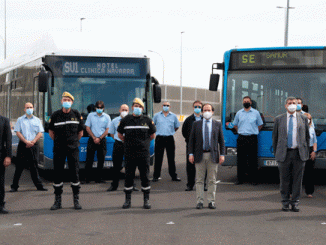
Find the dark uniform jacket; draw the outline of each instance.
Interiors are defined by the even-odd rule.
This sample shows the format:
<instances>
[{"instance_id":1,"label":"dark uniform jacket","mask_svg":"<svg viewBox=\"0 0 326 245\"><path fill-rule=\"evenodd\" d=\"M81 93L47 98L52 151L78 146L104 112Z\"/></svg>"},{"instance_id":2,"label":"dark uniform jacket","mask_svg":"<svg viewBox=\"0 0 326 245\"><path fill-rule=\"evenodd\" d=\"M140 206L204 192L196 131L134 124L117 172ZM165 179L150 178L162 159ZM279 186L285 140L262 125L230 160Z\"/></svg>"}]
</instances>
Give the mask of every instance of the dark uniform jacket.
<instances>
[{"instance_id":1,"label":"dark uniform jacket","mask_svg":"<svg viewBox=\"0 0 326 245\"><path fill-rule=\"evenodd\" d=\"M54 131L55 135L54 144L54 150L63 147L67 147L71 149L78 148L80 144L78 138L78 133L83 130L84 126L80 113L76 109L71 109L69 113L64 113L62 109L56 111L52 114L50 123L49 128L50 130Z\"/></svg>"},{"instance_id":2,"label":"dark uniform jacket","mask_svg":"<svg viewBox=\"0 0 326 245\"><path fill-rule=\"evenodd\" d=\"M152 119L144 115L139 116L141 117L136 117L132 115L128 115L121 120L117 130L120 133L125 135L124 145L125 147L125 154L129 156L134 154L138 154L144 156L149 155L150 145L150 136L156 132L156 128Z\"/></svg>"},{"instance_id":3,"label":"dark uniform jacket","mask_svg":"<svg viewBox=\"0 0 326 245\"><path fill-rule=\"evenodd\" d=\"M5 157L12 157L12 136L10 124L9 119L5 117L1 116L0 117L0 157L1 163L0 163L1 165Z\"/></svg>"},{"instance_id":4,"label":"dark uniform jacket","mask_svg":"<svg viewBox=\"0 0 326 245\"><path fill-rule=\"evenodd\" d=\"M192 128L193 124L196 120L196 118L194 114L193 114L186 118L186 119L183 124L182 129L182 134L185 139L185 140L188 145L190 135ZM203 117L201 116L200 116L201 118Z\"/></svg>"}]
</instances>

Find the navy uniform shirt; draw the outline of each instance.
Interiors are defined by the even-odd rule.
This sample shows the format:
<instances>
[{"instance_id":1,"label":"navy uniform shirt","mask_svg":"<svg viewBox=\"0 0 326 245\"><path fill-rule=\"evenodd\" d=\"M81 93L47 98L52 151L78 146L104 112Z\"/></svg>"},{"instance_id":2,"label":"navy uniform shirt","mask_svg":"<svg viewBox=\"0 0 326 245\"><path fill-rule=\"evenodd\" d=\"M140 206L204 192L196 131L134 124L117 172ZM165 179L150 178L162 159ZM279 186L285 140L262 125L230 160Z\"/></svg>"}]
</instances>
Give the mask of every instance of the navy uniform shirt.
<instances>
[{"instance_id":1,"label":"navy uniform shirt","mask_svg":"<svg viewBox=\"0 0 326 245\"><path fill-rule=\"evenodd\" d=\"M125 147L125 154L128 156L136 155L145 156L150 155L150 136L156 132L156 128L152 119L144 115L139 116L141 117L136 117L132 115L128 115L121 120L117 130L120 133L125 135L124 145Z\"/></svg>"},{"instance_id":2,"label":"navy uniform shirt","mask_svg":"<svg viewBox=\"0 0 326 245\"><path fill-rule=\"evenodd\" d=\"M56 111L52 114L50 123L49 128L50 130L54 131L54 148L65 148L67 147L72 149L79 147L78 133L83 130L84 126L81 118L81 114L75 109L71 109L69 113L64 113L62 109Z\"/></svg>"}]
</instances>

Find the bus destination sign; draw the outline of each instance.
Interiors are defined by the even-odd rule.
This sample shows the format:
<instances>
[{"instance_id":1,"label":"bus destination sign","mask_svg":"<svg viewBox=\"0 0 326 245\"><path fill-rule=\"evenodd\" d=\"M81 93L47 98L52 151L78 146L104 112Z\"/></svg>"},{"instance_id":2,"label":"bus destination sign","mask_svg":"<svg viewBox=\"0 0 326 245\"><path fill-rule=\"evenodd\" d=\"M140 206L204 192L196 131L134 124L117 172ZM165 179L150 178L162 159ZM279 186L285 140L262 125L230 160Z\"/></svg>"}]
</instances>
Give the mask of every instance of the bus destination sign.
<instances>
[{"instance_id":1,"label":"bus destination sign","mask_svg":"<svg viewBox=\"0 0 326 245\"><path fill-rule=\"evenodd\" d=\"M140 76L140 65L137 63L119 63L115 62L109 63L87 62L63 62L62 75L69 76L94 76L117 77L135 77Z\"/></svg>"},{"instance_id":2,"label":"bus destination sign","mask_svg":"<svg viewBox=\"0 0 326 245\"><path fill-rule=\"evenodd\" d=\"M269 51L247 51L235 52L231 53L231 57L230 70L262 69L301 68L321 68L325 67L325 63L324 50L273 50Z\"/></svg>"}]
</instances>

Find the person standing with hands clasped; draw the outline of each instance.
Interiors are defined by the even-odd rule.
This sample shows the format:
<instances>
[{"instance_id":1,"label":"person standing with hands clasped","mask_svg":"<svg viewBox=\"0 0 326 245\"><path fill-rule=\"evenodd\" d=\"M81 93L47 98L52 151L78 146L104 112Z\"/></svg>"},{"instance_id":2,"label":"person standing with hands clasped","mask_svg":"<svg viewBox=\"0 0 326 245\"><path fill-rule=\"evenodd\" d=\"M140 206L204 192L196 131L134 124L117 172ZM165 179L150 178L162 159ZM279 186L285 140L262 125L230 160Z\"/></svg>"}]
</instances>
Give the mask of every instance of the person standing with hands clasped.
<instances>
[{"instance_id":1,"label":"person standing with hands clasped","mask_svg":"<svg viewBox=\"0 0 326 245\"><path fill-rule=\"evenodd\" d=\"M42 124L39 118L35 117L33 114L33 105L29 102L25 104L25 108L24 110L26 114L20 117L16 122L14 130L16 134L19 139L17 154L16 168L10 192L16 192L19 187L18 183L22 173L25 167L29 167L32 180L38 191L48 191L43 186L41 181L37 170L37 166L39 162L39 147L38 142L42 135L44 131Z\"/></svg>"},{"instance_id":2,"label":"person standing with hands clasped","mask_svg":"<svg viewBox=\"0 0 326 245\"><path fill-rule=\"evenodd\" d=\"M317 149L317 139L315 130L312 122L312 118L310 114L308 113L303 114L308 118L309 130L310 139L309 148L310 157L307 161L305 165L304 175L303 180L303 182L305 186L305 191L307 195L308 198L313 198L312 194L314 193L314 174L313 174Z\"/></svg>"},{"instance_id":3,"label":"person standing with hands clasped","mask_svg":"<svg viewBox=\"0 0 326 245\"><path fill-rule=\"evenodd\" d=\"M86 174L86 183L90 182L92 172L92 168L94 160L95 151L97 151L97 160L98 158L95 183L106 183L102 179L102 171L104 163L107 150L107 146L106 137L108 134L109 128L111 121L111 117L107 114L103 112L105 107L103 101L97 101L95 105L96 111L89 114L86 121L85 126L86 124L86 130L90 137L89 138L87 146L87 150L86 167L85 166Z\"/></svg>"},{"instance_id":4,"label":"person standing with hands clasped","mask_svg":"<svg viewBox=\"0 0 326 245\"><path fill-rule=\"evenodd\" d=\"M4 189L5 181L5 168L9 166L11 164L12 152L12 135L11 130L10 123L9 119L0 115L0 214L5 214L9 213L7 209L5 209L5 204L4 200L5 196L5 187Z\"/></svg>"},{"instance_id":5,"label":"person standing with hands clasped","mask_svg":"<svg viewBox=\"0 0 326 245\"><path fill-rule=\"evenodd\" d=\"M79 202L79 191L80 187L79 176L79 148L80 143L79 141L83 135L83 130L84 126L81 118L81 114L76 110L71 108L75 98L68 92L64 92L62 96L62 109L56 111L52 114L49 129L49 134L54 142L53 152L54 178L54 187L55 201L51 209L52 210L61 209L61 197L63 190L63 172L66 158L67 158L71 181L71 185L73 193L74 207L77 210L82 208Z\"/></svg>"},{"instance_id":6,"label":"person standing with hands clasped","mask_svg":"<svg viewBox=\"0 0 326 245\"><path fill-rule=\"evenodd\" d=\"M204 120L194 122L190 136L188 148L189 162L196 165L196 188L197 202L196 209L203 209L204 195L204 186L205 174L207 170L207 186L208 184L207 198L209 203L208 206L211 209L216 209L215 201L216 187L216 180L218 165L223 163L225 159L225 146L223 133L221 123L212 119L214 109L211 104L204 104L202 109Z\"/></svg>"},{"instance_id":7,"label":"person standing with hands clasped","mask_svg":"<svg viewBox=\"0 0 326 245\"><path fill-rule=\"evenodd\" d=\"M296 113L297 103L295 97L287 97L285 106L287 113L280 115L275 118L273 133L273 149L276 161L277 161L280 175L280 189L282 201L282 211L289 211L289 205L291 204L291 210L294 212L299 212L298 204L301 195L303 174L305 163L309 158L309 145L310 141L308 119L300 113Z\"/></svg>"},{"instance_id":8,"label":"person standing with hands clasped","mask_svg":"<svg viewBox=\"0 0 326 245\"><path fill-rule=\"evenodd\" d=\"M257 184L258 172L258 160L257 156L258 152L258 140L257 136L262 127L263 123L262 119L259 112L251 107L252 101L248 95L243 98L243 108L237 112L233 123L228 124L229 128L235 127L239 135L237 141L237 181L234 183L237 185L242 184L244 180L245 174L248 167L252 182L255 186Z\"/></svg>"},{"instance_id":9,"label":"person standing with hands clasped","mask_svg":"<svg viewBox=\"0 0 326 245\"><path fill-rule=\"evenodd\" d=\"M152 208L149 202L150 187L150 183L148 176L150 161L150 141L155 138L155 133L156 129L153 121L142 113L144 109L144 104L142 100L138 98L134 98L132 108L133 114L125 116L120 122L120 124L117 129L119 138L124 142L125 150L125 172L126 174L124 191L126 195L125 203L123 204L122 208L127 209L131 207L131 194L134 188L134 180L136 168L137 166L140 173L141 184L144 195L144 203L143 208L148 209Z\"/></svg>"}]
</instances>

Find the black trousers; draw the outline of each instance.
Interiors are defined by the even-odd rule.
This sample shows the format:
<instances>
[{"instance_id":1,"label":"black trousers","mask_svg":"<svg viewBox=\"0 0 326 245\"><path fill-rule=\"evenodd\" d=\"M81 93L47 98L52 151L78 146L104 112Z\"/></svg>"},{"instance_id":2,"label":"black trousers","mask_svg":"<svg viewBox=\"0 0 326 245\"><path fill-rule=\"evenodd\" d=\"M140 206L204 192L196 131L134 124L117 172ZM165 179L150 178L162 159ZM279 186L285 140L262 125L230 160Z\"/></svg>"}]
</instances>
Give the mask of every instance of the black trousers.
<instances>
[{"instance_id":1,"label":"black trousers","mask_svg":"<svg viewBox=\"0 0 326 245\"><path fill-rule=\"evenodd\" d=\"M190 163L189 160L189 156L190 155L186 154L186 164L187 180L187 187L193 188L195 184L195 180L196 172L195 164ZM188 144L187 142L187 148L185 149L188 149Z\"/></svg>"},{"instance_id":2,"label":"black trousers","mask_svg":"<svg viewBox=\"0 0 326 245\"><path fill-rule=\"evenodd\" d=\"M155 157L154 174L153 178L159 178L161 175L162 163L163 161L164 149L166 149L167 155L169 173L172 178L172 179L177 178L175 160L175 144L174 137L172 136L157 136L155 140Z\"/></svg>"},{"instance_id":3,"label":"black trousers","mask_svg":"<svg viewBox=\"0 0 326 245\"><path fill-rule=\"evenodd\" d=\"M79 150L80 149L76 148L61 147L59 148L54 149L54 155L53 159L54 167L54 186L57 187L63 185L63 174L65 162L66 158L67 158L70 176L71 183L75 186L79 185Z\"/></svg>"},{"instance_id":4,"label":"black trousers","mask_svg":"<svg viewBox=\"0 0 326 245\"><path fill-rule=\"evenodd\" d=\"M251 178L252 183L253 182L257 182L258 174L258 161L257 157L258 149L258 144L257 135L243 136L245 135L239 135L237 142L237 177L239 182L243 182L245 178L245 174L248 173Z\"/></svg>"},{"instance_id":5,"label":"black trousers","mask_svg":"<svg viewBox=\"0 0 326 245\"><path fill-rule=\"evenodd\" d=\"M119 184L120 174L121 168L122 170L122 165L124 153L124 145L121 141L115 140L115 142L113 148L112 161L113 159L113 180L111 184L113 188L118 188Z\"/></svg>"},{"instance_id":6,"label":"black trousers","mask_svg":"<svg viewBox=\"0 0 326 245\"><path fill-rule=\"evenodd\" d=\"M90 136L88 141L87 148L87 153L85 171L86 169L86 180L90 180L92 173L92 167L93 165L95 152L97 151L97 158L98 160L96 172L95 177L96 175L96 180L99 181L102 179L102 171L105 159L105 156L107 151L106 138L103 138L100 142L100 144L95 144L92 138Z\"/></svg>"},{"instance_id":7,"label":"black trousers","mask_svg":"<svg viewBox=\"0 0 326 245\"><path fill-rule=\"evenodd\" d=\"M39 162L39 146L36 144L30 148L26 148L26 144L21 141L20 141L18 145L16 162L15 165L16 167L14 175L13 182L10 188L17 189L19 188L19 181L24 168L29 168L30 170L31 177L34 184L37 188L41 188L43 186L38 173L37 166Z\"/></svg>"},{"instance_id":8,"label":"black trousers","mask_svg":"<svg viewBox=\"0 0 326 245\"><path fill-rule=\"evenodd\" d=\"M144 192L149 192L150 190L150 183L148 177L150 161L150 157L149 154L144 155L136 152L134 154L126 155L125 158L125 164L126 162L125 171L126 175L125 182L125 187L124 191L127 192L132 192L132 191L134 187L134 181L136 168L137 166L140 173L140 175L142 190Z\"/></svg>"},{"instance_id":9,"label":"black trousers","mask_svg":"<svg viewBox=\"0 0 326 245\"><path fill-rule=\"evenodd\" d=\"M3 164L4 160L5 159L0 159L0 206L3 206L4 205L5 191L4 184L5 186L5 168Z\"/></svg>"},{"instance_id":10,"label":"black trousers","mask_svg":"<svg viewBox=\"0 0 326 245\"><path fill-rule=\"evenodd\" d=\"M314 172L315 160L308 159L310 160L306 161L304 173L303 182L305 186L305 192L308 196L309 195L314 193ZM313 147L310 147L310 155L313 151Z\"/></svg>"}]
</instances>

